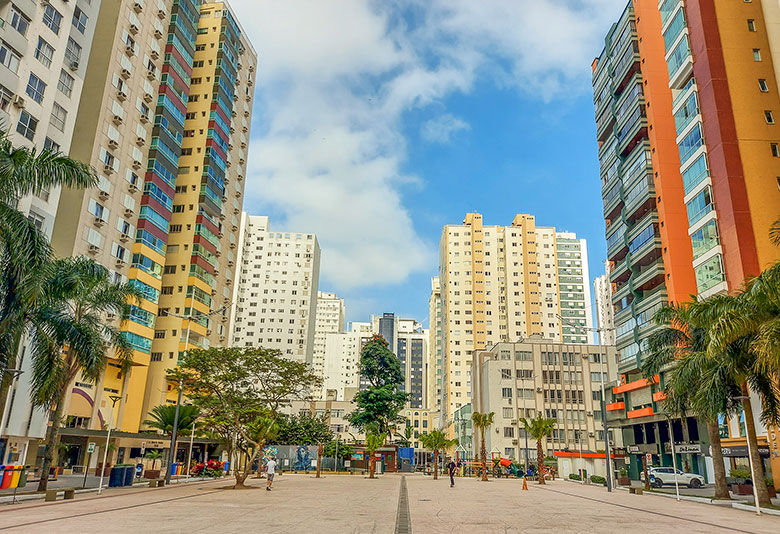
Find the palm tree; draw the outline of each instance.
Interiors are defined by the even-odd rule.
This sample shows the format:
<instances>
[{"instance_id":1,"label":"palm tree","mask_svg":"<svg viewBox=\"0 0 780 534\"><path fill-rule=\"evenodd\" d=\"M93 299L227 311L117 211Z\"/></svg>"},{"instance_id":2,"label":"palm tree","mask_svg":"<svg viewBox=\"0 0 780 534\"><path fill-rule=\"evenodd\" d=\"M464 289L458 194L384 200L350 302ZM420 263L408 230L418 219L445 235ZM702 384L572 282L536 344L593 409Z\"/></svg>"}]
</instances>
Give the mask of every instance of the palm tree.
<instances>
[{"instance_id":1,"label":"palm tree","mask_svg":"<svg viewBox=\"0 0 780 534\"><path fill-rule=\"evenodd\" d=\"M157 460L162 458L162 454L159 450L155 449L148 451L145 455L146 460L147 459L151 459L153 462L151 471L155 471L156 462Z\"/></svg>"},{"instance_id":2,"label":"palm tree","mask_svg":"<svg viewBox=\"0 0 780 534\"><path fill-rule=\"evenodd\" d=\"M150 419L143 420L142 424L168 435L172 435L176 409L176 405L159 405L152 408L149 414ZM193 425L200 414L199 409L191 405L179 405L179 416L177 428L177 435L185 435L191 432Z\"/></svg>"},{"instance_id":3,"label":"palm tree","mask_svg":"<svg viewBox=\"0 0 780 534\"><path fill-rule=\"evenodd\" d=\"M411 426L407 425L404 430L404 435L400 437L397 433L394 441L400 447L411 447L411 442L413 435L413 429Z\"/></svg>"},{"instance_id":4,"label":"palm tree","mask_svg":"<svg viewBox=\"0 0 780 534\"><path fill-rule=\"evenodd\" d=\"M369 478L374 479L375 477L375 454L384 444L387 434L383 432L378 434L369 431L366 436L365 449L366 454L369 454Z\"/></svg>"},{"instance_id":5,"label":"palm tree","mask_svg":"<svg viewBox=\"0 0 780 534\"><path fill-rule=\"evenodd\" d=\"M24 147L14 147L6 132L0 130L0 368L15 368L21 339L28 322L28 312L34 308L41 293L41 284L45 267L50 261L53 254L47 239L28 218L15 209L18 200L32 193L37 193L60 187L84 188L96 185L98 178L93 169L58 152ZM12 375L4 373L0 386L0 406L4 406Z\"/></svg>"},{"instance_id":6,"label":"palm tree","mask_svg":"<svg viewBox=\"0 0 780 534\"><path fill-rule=\"evenodd\" d=\"M485 441L486 430L493 424L494 412L487 413L473 412L472 415L472 422L475 428L479 429L480 433L480 437L482 473L482 481L488 481L487 472L487 455Z\"/></svg>"},{"instance_id":7,"label":"palm tree","mask_svg":"<svg viewBox=\"0 0 780 534\"><path fill-rule=\"evenodd\" d=\"M263 457L264 456L263 449L265 445L275 439L280 434L280 427L275 418L267 416L260 416L253 424L249 426L248 431L252 440L256 442L258 446L256 455L258 459L258 468L256 478L261 478ZM318 466L319 469L319 461Z\"/></svg>"},{"instance_id":8,"label":"palm tree","mask_svg":"<svg viewBox=\"0 0 780 534\"><path fill-rule=\"evenodd\" d=\"M724 382L721 375L711 372L714 362L708 357L707 350L709 339L708 332L711 324L703 322L709 315L697 310L709 304L694 301L665 307L655 313L654 321L660 326L649 338L649 352L642 364L644 376L650 378L664 371L664 390L666 397L662 405L667 412L682 416L691 411L706 422L712 453L715 481L715 499L730 499L722 453L718 420L720 414L733 413L736 403L735 396L739 395L737 385L730 381ZM722 379L717 382L709 381L705 384L702 379L703 375Z\"/></svg>"},{"instance_id":9,"label":"palm tree","mask_svg":"<svg viewBox=\"0 0 780 534\"><path fill-rule=\"evenodd\" d=\"M40 305L31 316L31 334L32 362L31 397L34 405L50 409L50 425L48 429L39 492L46 489L48 480L47 473L56 460L56 451L66 395L73 380L80 374L83 380L98 381L108 362L107 352L113 348L122 374L128 371L132 363L132 347L119 329L105 319L109 313L119 316L123 323L129 316L131 304L140 295L133 285L112 283L107 269L85 257L55 260L44 284Z\"/></svg>"},{"instance_id":10,"label":"palm tree","mask_svg":"<svg viewBox=\"0 0 780 534\"><path fill-rule=\"evenodd\" d=\"M555 419L548 419L540 416L534 419L521 418L520 420L523 424L526 432L530 434L532 438L536 440L537 450L537 464L539 484L545 485L544 476L544 453L542 443L546 437L552 434L556 421Z\"/></svg>"},{"instance_id":11,"label":"palm tree","mask_svg":"<svg viewBox=\"0 0 780 534\"><path fill-rule=\"evenodd\" d=\"M434 430L429 433L420 435L420 441L423 446L424 447L432 451L434 455L434 472L433 479L438 480L438 468L439 452L459 444L457 439L448 439L445 433L440 430Z\"/></svg>"}]
</instances>

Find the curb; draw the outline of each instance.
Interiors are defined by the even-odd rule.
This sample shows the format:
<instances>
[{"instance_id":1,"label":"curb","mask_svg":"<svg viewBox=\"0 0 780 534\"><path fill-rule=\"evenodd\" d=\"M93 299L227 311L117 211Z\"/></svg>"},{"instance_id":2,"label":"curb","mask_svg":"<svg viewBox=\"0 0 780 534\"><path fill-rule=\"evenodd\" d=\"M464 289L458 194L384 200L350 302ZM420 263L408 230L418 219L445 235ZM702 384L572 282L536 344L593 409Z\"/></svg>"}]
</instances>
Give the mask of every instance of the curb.
<instances>
[{"instance_id":1,"label":"curb","mask_svg":"<svg viewBox=\"0 0 780 534\"><path fill-rule=\"evenodd\" d=\"M741 510L749 511L755 513L755 506L751 505L747 505L739 503L732 503L732 508L736 509ZM780 510L775 510L771 509L761 508L761 513L764 514L772 515L776 516L780 516Z\"/></svg>"}]
</instances>

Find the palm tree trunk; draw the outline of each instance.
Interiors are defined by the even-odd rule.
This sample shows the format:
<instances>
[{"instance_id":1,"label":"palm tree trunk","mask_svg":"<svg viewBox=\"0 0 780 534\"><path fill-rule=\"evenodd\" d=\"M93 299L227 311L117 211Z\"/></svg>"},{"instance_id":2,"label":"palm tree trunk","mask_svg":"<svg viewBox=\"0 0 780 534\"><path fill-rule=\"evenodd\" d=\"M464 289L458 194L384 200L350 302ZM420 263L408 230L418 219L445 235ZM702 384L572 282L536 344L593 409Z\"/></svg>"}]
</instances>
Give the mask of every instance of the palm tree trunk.
<instances>
[{"instance_id":1,"label":"palm tree trunk","mask_svg":"<svg viewBox=\"0 0 780 534\"><path fill-rule=\"evenodd\" d=\"M487 471L486 466L486 457L485 434L485 427L480 428L481 442L481 454L482 472L482 476L481 481L488 481Z\"/></svg>"},{"instance_id":2,"label":"palm tree trunk","mask_svg":"<svg viewBox=\"0 0 780 534\"><path fill-rule=\"evenodd\" d=\"M438 480L438 463L439 451L435 449L434 452L434 469L433 480Z\"/></svg>"},{"instance_id":3,"label":"palm tree trunk","mask_svg":"<svg viewBox=\"0 0 780 534\"><path fill-rule=\"evenodd\" d=\"M707 422L707 428L711 447L715 481L715 499L730 499L730 494L726 479L725 465L723 460L719 429L717 422Z\"/></svg>"},{"instance_id":4,"label":"palm tree trunk","mask_svg":"<svg viewBox=\"0 0 780 534\"><path fill-rule=\"evenodd\" d=\"M371 452L371 455L369 461L369 478L374 480L375 476L375 457L374 452Z\"/></svg>"},{"instance_id":5,"label":"palm tree trunk","mask_svg":"<svg viewBox=\"0 0 780 534\"><path fill-rule=\"evenodd\" d=\"M537 464L538 480L538 484L545 485L546 483L544 479L544 455L541 442L541 439L537 439Z\"/></svg>"},{"instance_id":6,"label":"palm tree trunk","mask_svg":"<svg viewBox=\"0 0 780 534\"><path fill-rule=\"evenodd\" d=\"M47 490L49 472L52 465L56 466L60 421L62 417L63 407L63 395L59 395L55 408L51 412L50 421L50 425L47 431L47 436L45 448L44 459L40 474L40 479L38 487L39 492ZM101 467L105 470L105 466ZM108 442L105 447L108 447Z\"/></svg>"},{"instance_id":7,"label":"palm tree trunk","mask_svg":"<svg viewBox=\"0 0 780 534\"><path fill-rule=\"evenodd\" d=\"M760 505L770 505L771 503L765 479L763 465L758 450L756 431L753 416L752 407L749 396L749 390L747 384L743 382L742 387L742 394L744 398L742 400L743 409L745 414L745 421L747 433L748 449L751 461L755 469L753 483L757 491L758 499Z\"/></svg>"}]
</instances>

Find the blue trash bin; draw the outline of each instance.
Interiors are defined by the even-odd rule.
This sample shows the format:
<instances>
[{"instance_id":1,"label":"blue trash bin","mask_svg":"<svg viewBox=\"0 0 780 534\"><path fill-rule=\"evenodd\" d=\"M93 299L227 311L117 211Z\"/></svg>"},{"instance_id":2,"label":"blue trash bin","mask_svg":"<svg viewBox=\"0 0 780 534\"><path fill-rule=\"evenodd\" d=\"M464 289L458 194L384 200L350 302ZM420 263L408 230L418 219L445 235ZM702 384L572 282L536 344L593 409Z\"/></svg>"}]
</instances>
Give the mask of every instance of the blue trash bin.
<instances>
[{"instance_id":1,"label":"blue trash bin","mask_svg":"<svg viewBox=\"0 0 780 534\"><path fill-rule=\"evenodd\" d=\"M120 487L124 485L125 474L126 470L125 466L114 466L111 470L109 476L109 487Z\"/></svg>"},{"instance_id":2,"label":"blue trash bin","mask_svg":"<svg viewBox=\"0 0 780 534\"><path fill-rule=\"evenodd\" d=\"M170 472L171 476L175 476L177 471L178 466L178 462L173 462L170 467Z\"/></svg>"},{"instance_id":3,"label":"blue trash bin","mask_svg":"<svg viewBox=\"0 0 780 534\"><path fill-rule=\"evenodd\" d=\"M132 486L135 474L135 466L129 465L125 467L124 481L123 486Z\"/></svg>"}]
</instances>

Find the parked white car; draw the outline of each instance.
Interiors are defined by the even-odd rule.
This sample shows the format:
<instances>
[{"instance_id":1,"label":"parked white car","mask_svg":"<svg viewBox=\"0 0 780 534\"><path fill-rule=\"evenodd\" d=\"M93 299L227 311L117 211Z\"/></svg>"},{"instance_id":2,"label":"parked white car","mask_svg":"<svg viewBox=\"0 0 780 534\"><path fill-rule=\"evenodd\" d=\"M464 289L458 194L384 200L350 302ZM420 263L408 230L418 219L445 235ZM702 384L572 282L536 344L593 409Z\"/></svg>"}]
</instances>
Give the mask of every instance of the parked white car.
<instances>
[{"instance_id":1,"label":"parked white car","mask_svg":"<svg viewBox=\"0 0 780 534\"><path fill-rule=\"evenodd\" d=\"M655 467L647 470L650 477L651 484L656 487L662 487L664 484L675 485L675 470L671 467ZM681 485L686 485L691 488L698 488L703 486L705 482L704 476L692 473L687 473L677 470L677 482ZM644 482L644 473L640 473L640 479Z\"/></svg>"}]
</instances>

